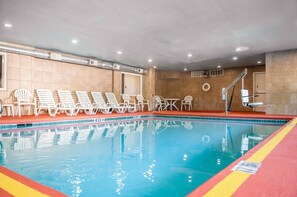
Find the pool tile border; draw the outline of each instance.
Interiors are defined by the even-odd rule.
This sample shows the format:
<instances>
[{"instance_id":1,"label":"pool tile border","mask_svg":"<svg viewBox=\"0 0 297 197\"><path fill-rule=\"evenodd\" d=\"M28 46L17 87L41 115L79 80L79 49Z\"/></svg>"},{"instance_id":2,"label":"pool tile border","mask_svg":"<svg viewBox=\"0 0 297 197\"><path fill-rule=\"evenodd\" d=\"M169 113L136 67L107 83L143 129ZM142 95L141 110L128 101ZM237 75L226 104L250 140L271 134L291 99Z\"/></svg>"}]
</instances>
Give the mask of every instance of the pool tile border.
<instances>
[{"instance_id":1,"label":"pool tile border","mask_svg":"<svg viewBox=\"0 0 297 197\"><path fill-rule=\"evenodd\" d=\"M256 123L271 124L284 124L288 122L290 120L285 119L253 118L245 118L223 117L210 117L204 116L189 116L163 115L138 115L134 116L126 116L118 117L96 118L85 119L73 120L62 120L56 121L38 122L23 124L0 124L0 130L5 130L22 128L37 127L42 127L60 125L78 124L83 123L101 123L117 121L128 120L137 120L146 119L159 118L191 120L198 120L221 121L237 121L253 123L256 122Z\"/></svg>"}]
</instances>

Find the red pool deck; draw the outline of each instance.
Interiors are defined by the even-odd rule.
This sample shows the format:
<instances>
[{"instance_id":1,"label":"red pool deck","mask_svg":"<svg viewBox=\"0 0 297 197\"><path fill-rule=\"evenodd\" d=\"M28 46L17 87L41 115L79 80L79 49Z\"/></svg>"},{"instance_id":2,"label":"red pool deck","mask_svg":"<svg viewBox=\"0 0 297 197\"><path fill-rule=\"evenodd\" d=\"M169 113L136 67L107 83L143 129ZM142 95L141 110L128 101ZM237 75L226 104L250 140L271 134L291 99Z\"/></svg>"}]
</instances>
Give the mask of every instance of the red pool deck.
<instances>
[{"instance_id":1,"label":"red pool deck","mask_svg":"<svg viewBox=\"0 0 297 197\"><path fill-rule=\"evenodd\" d=\"M204 196L268 196L274 197L285 196L297 196L297 121L296 116L278 115L267 115L262 113L248 112L231 112L227 117L234 118L254 118L277 119L287 119L291 121L285 125L272 135L250 151L199 187L187 196L189 197ZM48 187L37 183L29 179L11 171L3 167L0 167L0 196L28 196L28 194L31 196L65 196L65 195ZM48 115L31 116L13 117L0 117L0 124L20 124L38 122L63 120L84 119L107 117L129 116L140 115L147 115L154 114L183 116L181 115L216 117L226 117L224 112L220 111L187 112L183 111L164 111L162 112L143 112L119 114L102 115L104 114L90 115L80 114L74 117L70 117L63 114L60 114L55 117L51 117ZM235 166L240 160L246 160L250 161L261 162L262 164L258 171L255 175L251 175L244 173L231 171L231 168ZM24 187L13 187L8 181L15 181ZM33 193L25 193L24 190L28 192L33 192Z\"/></svg>"}]
</instances>

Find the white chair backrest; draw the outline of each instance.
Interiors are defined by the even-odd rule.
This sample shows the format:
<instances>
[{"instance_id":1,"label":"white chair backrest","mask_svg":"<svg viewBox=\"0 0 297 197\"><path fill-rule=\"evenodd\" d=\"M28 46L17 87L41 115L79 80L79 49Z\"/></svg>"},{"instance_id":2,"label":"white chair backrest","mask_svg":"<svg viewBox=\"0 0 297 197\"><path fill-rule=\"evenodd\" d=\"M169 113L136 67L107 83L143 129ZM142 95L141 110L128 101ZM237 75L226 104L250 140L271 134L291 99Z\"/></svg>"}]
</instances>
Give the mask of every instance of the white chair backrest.
<instances>
[{"instance_id":1,"label":"white chair backrest","mask_svg":"<svg viewBox=\"0 0 297 197\"><path fill-rule=\"evenodd\" d=\"M110 104L116 107L120 105L119 104L114 94L115 93L110 92L106 92L105 94L109 104Z\"/></svg>"},{"instance_id":2,"label":"white chair backrest","mask_svg":"<svg viewBox=\"0 0 297 197\"><path fill-rule=\"evenodd\" d=\"M191 102L193 99L194 98L190 95L187 95L184 99L185 102Z\"/></svg>"},{"instance_id":3,"label":"white chair backrest","mask_svg":"<svg viewBox=\"0 0 297 197\"><path fill-rule=\"evenodd\" d=\"M161 103L162 101L160 97L161 96L156 95L155 97L155 101L158 103Z\"/></svg>"},{"instance_id":4,"label":"white chair backrest","mask_svg":"<svg viewBox=\"0 0 297 197\"><path fill-rule=\"evenodd\" d=\"M47 89L36 89L36 91L39 103L41 104L39 105L53 106L57 105L56 104L52 94L51 90Z\"/></svg>"},{"instance_id":5,"label":"white chair backrest","mask_svg":"<svg viewBox=\"0 0 297 197\"><path fill-rule=\"evenodd\" d=\"M14 97L20 102L27 102L29 103L30 101L30 97L31 99L32 95L30 91L25 89L18 89L14 91Z\"/></svg>"},{"instance_id":6,"label":"white chair backrest","mask_svg":"<svg viewBox=\"0 0 297 197\"><path fill-rule=\"evenodd\" d=\"M143 102L144 98L142 95L137 95L136 98L138 101L139 102Z\"/></svg>"},{"instance_id":7,"label":"white chair backrest","mask_svg":"<svg viewBox=\"0 0 297 197\"><path fill-rule=\"evenodd\" d=\"M91 92L91 94L95 103L102 106L106 105L106 103L103 97L101 92Z\"/></svg>"},{"instance_id":8,"label":"white chair backrest","mask_svg":"<svg viewBox=\"0 0 297 197\"><path fill-rule=\"evenodd\" d=\"M122 94L122 99L125 101L123 102L129 105L130 103L130 96L126 94Z\"/></svg>"},{"instance_id":9,"label":"white chair backrest","mask_svg":"<svg viewBox=\"0 0 297 197\"><path fill-rule=\"evenodd\" d=\"M57 90L58 95L61 103L64 104L71 105L75 105L73 98L70 91L66 90Z\"/></svg>"},{"instance_id":10,"label":"white chair backrest","mask_svg":"<svg viewBox=\"0 0 297 197\"><path fill-rule=\"evenodd\" d=\"M88 95L86 91L76 91L76 93L78 100L81 105L91 105L91 102Z\"/></svg>"},{"instance_id":11,"label":"white chair backrest","mask_svg":"<svg viewBox=\"0 0 297 197\"><path fill-rule=\"evenodd\" d=\"M249 94L247 89L241 89L241 98L243 103L249 103Z\"/></svg>"}]
</instances>

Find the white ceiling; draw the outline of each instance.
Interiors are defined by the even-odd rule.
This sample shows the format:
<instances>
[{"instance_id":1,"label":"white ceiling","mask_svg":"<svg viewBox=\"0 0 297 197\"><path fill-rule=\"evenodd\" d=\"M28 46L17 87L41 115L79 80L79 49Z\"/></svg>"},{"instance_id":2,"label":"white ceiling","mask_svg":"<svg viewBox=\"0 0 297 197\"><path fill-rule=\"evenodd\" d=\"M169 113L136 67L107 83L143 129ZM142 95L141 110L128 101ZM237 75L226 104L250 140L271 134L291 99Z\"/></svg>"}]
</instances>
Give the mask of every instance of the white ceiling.
<instances>
[{"instance_id":1,"label":"white ceiling","mask_svg":"<svg viewBox=\"0 0 297 197\"><path fill-rule=\"evenodd\" d=\"M25 0L0 0L0 41L10 42L28 45L40 48L58 51L105 60L113 61L146 68L156 65L159 69L182 70L186 67L190 70L211 69L221 64L223 68L252 65L256 65L258 60L265 61L264 52L297 48L297 0L151 0ZM237 46L248 46L250 50L238 53L234 51ZM13 28L4 28L3 23L11 23ZM235 62L230 59L235 55L240 58ZM72 44L71 39L78 39L78 44ZM122 51L123 55L116 55L118 50ZM194 54L191 58L186 57L188 53ZM151 63L147 62L150 57L154 61Z\"/></svg>"}]
</instances>

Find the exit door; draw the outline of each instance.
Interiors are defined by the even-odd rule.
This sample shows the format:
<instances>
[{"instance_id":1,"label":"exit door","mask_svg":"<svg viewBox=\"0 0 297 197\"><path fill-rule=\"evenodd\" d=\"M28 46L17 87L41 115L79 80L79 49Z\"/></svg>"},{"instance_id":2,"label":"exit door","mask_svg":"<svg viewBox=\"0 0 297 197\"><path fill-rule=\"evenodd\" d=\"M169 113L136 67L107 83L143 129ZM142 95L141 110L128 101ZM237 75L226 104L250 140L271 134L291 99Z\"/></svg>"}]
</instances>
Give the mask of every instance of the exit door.
<instances>
[{"instance_id":1,"label":"exit door","mask_svg":"<svg viewBox=\"0 0 297 197\"><path fill-rule=\"evenodd\" d=\"M253 95L259 95L253 98L254 99L253 102L263 102L264 104L265 105L266 101L266 81L265 72L254 72L253 75ZM260 106L254 108L254 111L265 112L266 110L265 106Z\"/></svg>"},{"instance_id":2,"label":"exit door","mask_svg":"<svg viewBox=\"0 0 297 197\"><path fill-rule=\"evenodd\" d=\"M128 73L122 73L122 94L128 94L134 96L142 93L142 76L140 75Z\"/></svg>"}]
</instances>

